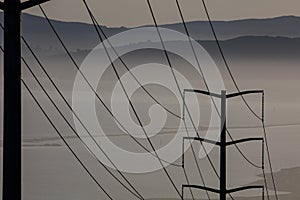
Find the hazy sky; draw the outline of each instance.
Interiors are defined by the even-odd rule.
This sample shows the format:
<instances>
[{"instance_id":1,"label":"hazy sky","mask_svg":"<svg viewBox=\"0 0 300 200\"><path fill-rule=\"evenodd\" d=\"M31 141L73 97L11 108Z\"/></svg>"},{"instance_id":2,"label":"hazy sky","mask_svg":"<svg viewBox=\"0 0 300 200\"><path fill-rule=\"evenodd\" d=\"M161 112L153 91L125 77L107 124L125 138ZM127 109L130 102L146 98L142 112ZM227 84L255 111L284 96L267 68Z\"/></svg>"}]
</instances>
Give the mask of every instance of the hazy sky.
<instances>
[{"instance_id":1,"label":"hazy sky","mask_svg":"<svg viewBox=\"0 0 300 200\"><path fill-rule=\"evenodd\" d=\"M206 0L212 19L224 20L246 18L262 18L286 15L295 15L300 16L300 0ZM112 26L134 26L153 23L145 0L86 0L91 7L97 17L103 25ZM68 21L82 21L89 22L86 10L83 5L82 0L53 0L50 2L43 5L50 17ZM179 21L179 17L175 5L175 0L152 0L154 9L159 22L160 23L170 23ZM194 20L205 19L205 17L201 0L179 0L181 4L186 20ZM28 10L28 12L35 14L41 14L38 8Z\"/></svg>"}]
</instances>

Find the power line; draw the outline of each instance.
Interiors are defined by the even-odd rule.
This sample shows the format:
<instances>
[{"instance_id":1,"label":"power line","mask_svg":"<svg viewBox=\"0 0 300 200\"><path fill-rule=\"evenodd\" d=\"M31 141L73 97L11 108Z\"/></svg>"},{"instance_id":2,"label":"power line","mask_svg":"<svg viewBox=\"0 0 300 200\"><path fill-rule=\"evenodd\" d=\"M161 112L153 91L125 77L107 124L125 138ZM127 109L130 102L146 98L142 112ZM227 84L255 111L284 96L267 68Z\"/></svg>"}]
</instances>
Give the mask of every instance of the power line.
<instances>
[{"instance_id":1,"label":"power line","mask_svg":"<svg viewBox=\"0 0 300 200\"><path fill-rule=\"evenodd\" d=\"M75 134L85 147L93 156L98 162L100 164L105 168L105 170L127 190L132 194L138 198L140 199L144 199L143 198L139 192L136 189L129 181L120 171L115 165L105 152L103 150L101 147L99 147L100 149L106 157L111 163L122 177L134 190L137 194L136 194L133 192L116 177L97 157L92 151L84 142L78 134L76 130L74 129L70 123L59 109L58 107L45 89L25 60L23 57L22 60L25 65L32 75L42 89L44 93L45 93L47 97L59 113L67 124ZM81 125L86 129L86 130L91 138L94 138L86 128L84 124ZM72 112L75 116L76 114L72 108ZM97 144L98 144L95 140L94 142ZM80 121L81 121L79 117L78 119Z\"/></svg>"},{"instance_id":2,"label":"power line","mask_svg":"<svg viewBox=\"0 0 300 200\"><path fill-rule=\"evenodd\" d=\"M168 172L162 162L166 162L160 158L157 153L155 148L154 147L143 126L140 119L139 118L135 109L133 109L135 115L136 116L138 121L141 126L142 129L145 134L150 145L154 152L154 153L163 169L166 175L179 196L181 197L181 195L173 180ZM41 6L39 6L43 14L54 32L57 37L60 41L64 48L65 49L75 65L82 75L84 75L83 74L73 58L70 53L67 49L63 42L59 36L45 12ZM127 97L129 100L129 102L132 107L133 108L133 104L131 103L130 99L127 94L128 93L125 93ZM99 95L94 92L99 98L100 98ZM87 79L85 78L88 84L89 83ZM94 90L90 84L89 84L92 89ZM169 163L172 165L175 165L173 164ZM150 152L149 150L146 151ZM153 155L152 151L151 154ZM113 64L112 61L111 63Z\"/></svg>"},{"instance_id":3,"label":"power line","mask_svg":"<svg viewBox=\"0 0 300 200\"><path fill-rule=\"evenodd\" d=\"M216 33L210 17L206 4L204 0L201 0L203 4L204 8L205 11L214 37L220 53L226 67L235 86L238 92L240 92L239 86L238 85L232 73L228 63L226 59L222 49ZM248 108L253 114L255 116L259 119L262 120L262 118L257 114L255 112L250 106L246 100L245 99L243 95L241 95L241 97L243 101Z\"/></svg>"},{"instance_id":4,"label":"power line","mask_svg":"<svg viewBox=\"0 0 300 200\"><path fill-rule=\"evenodd\" d=\"M107 48L103 42L103 40L100 33L99 34L98 27L99 29L106 40L114 51L118 58L123 64L123 65L127 70L133 77L138 83L145 91L151 98L153 97L144 87L143 85L139 83L139 82L132 72L130 71L128 67L123 60L116 51L114 47L111 43L109 39L107 37L105 33L99 24L97 20L93 14L86 1L84 0L83 1L85 6L88 12L92 22L94 26L101 43L102 43L104 48L107 49ZM195 153L193 147L194 146L190 146L192 147L194 157L196 161L196 163L198 167L201 179L203 180L203 177L200 170L199 165L196 159ZM185 170L183 167L185 177L188 183L189 183L189 181ZM190 190L191 193L194 200L194 197L192 191L192 190ZM153 100L159 104L161 104L155 99ZM164 109L168 111L167 108L166 108L161 105ZM173 114L175 117L178 115L174 114ZM182 120L182 119L180 116L179 118ZM106 51L107 53L107 50ZM171 112L170 113L172 114Z\"/></svg>"},{"instance_id":5,"label":"power line","mask_svg":"<svg viewBox=\"0 0 300 200\"><path fill-rule=\"evenodd\" d=\"M83 0L83 1L88 12L95 28L99 38L100 38L100 42L103 43L103 47L106 48L107 48L103 42L103 40L98 30L98 28L99 28L102 34L106 39L112 48L114 49L113 45L111 44L109 40L106 36L103 30L96 19L92 12L88 6L85 0ZM200 177L204 185L205 185L205 183L204 178L200 169L200 167L196 157L195 151L191 142L190 140L191 147L195 161L196 161L196 163ZM123 64L127 69L130 73L130 71L122 59L117 53L115 50L114 50L119 59L121 60ZM185 176L187 180L187 182L189 182L185 169L183 168ZM210 197L207 191L206 191L208 199L210 199ZM185 125L186 131L189 136L186 124ZM193 198L194 198L193 195L192 191L190 189ZM183 120L184 124L186 122L181 118ZM134 76L133 73L132 75Z\"/></svg>"},{"instance_id":6,"label":"power line","mask_svg":"<svg viewBox=\"0 0 300 200\"><path fill-rule=\"evenodd\" d=\"M154 103L155 102L165 110L177 118L181 119L181 117L180 116L169 109L161 103L146 89L132 72L127 65L124 60L118 53L115 48L110 41L103 29L99 24L98 21L93 14L86 1L87 0L83 0L83 2L94 25L96 29L99 29L104 38L107 42L113 51L114 53L118 58L118 59L122 64L125 68L130 74L141 88L145 91L148 96L153 99ZM101 38L101 37L100 33L96 30L99 37ZM107 48L104 43L103 44L104 48ZM104 39L100 39L102 43L103 40Z\"/></svg>"},{"instance_id":7,"label":"power line","mask_svg":"<svg viewBox=\"0 0 300 200\"><path fill-rule=\"evenodd\" d=\"M99 38L101 43L102 43L107 55L109 56L107 48L103 42L103 40L99 31L100 30L102 34L118 58L126 69L136 81L143 90L158 104L168 112L175 116L176 117L182 119L182 118L170 111L154 98L148 90L141 84L130 70L124 61L119 55L110 41L107 37L105 33L99 24L97 20L93 14L86 1L84 0L83 1L83 2L87 10L95 29L97 34ZM186 172L185 168L183 168L184 174L185 177L188 184L189 184L189 179ZM192 199L194 200L194 196L192 191L190 188L190 192L192 196ZM203 181L203 177L200 171L201 180L202 179ZM116 69L113 70L116 72ZM120 82L119 76L118 79ZM112 65L115 65L112 63L111 61ZM198 161L197 164L198 166Z\"/></svg>"},{"instance_id":8,"label":"power line","mask_svg":"<svg viewBox=\"0 0 300 200\"><path fill-rule=\"evenodd\" d=\"M101 98L94 88L93 88L91 84L76 62L66 46L56 30L52 24L50 20L41 6L40 7L40 8L45 18L50 26L52 30L55 35L66 52L71 61L74 65L80 74L84 79L95 95L96 97L104 107L111 116L119 125L133 140L147 152L154 156L154 157L158 157L154 153L150 151L131 134L112 112ZM181 165L177 164L171 163L163 159L159 158L162 161L170 165L177 167L181 167Z\"/></svg>"},{"instance_id":9,"label":"power line","mask_svg":"<svg viewBox=\"0 0 300 200\"><path fill-rule=\"evenodd\" d=\"M181 90L176 76L173 69L171 61L165 46L161 35L159 29L151 4L149 0L147 0L148 6L151 13L152 18L161 42L162 46L164 50L164 53L166 57L167 61L172 73L174 80L179 91L183 100L184 100L184 98L181 92ZM210 163L216 175L219 176L217 171L212 162L209 155L208 154L206 149L202 143L201 141L201 144ZM195 125L192 119L191 115L187 106L185 103L185 101L183 101L184 106L185 106L190 119L193 125L193 129L194 129L198 137L199 137L199 134Z\"/></svg>"},{"instance_id":10,"label":"power line","mask_svg":"<svg viewBox=\"0 0 300 200\"><path fill-rule=\"evenodd\" d=\"M152 149L156 155L160 164L164 171L166 175L170 181L172 185L180 197L181 197L181 195L175 184L175 183L166 169L162 162L159 158L158 154L146 131L142 122L135 107L132 102L125 88L124 84L120 78L120 76L111 57L106 48L104 48L108 58L110 62L116 76L128 101L133 112L142 130L146 137L146 138ZM103 44L103 40L92 17L91 16L90 12L89 13L89 14L93 22L94 26L101 41ZM86 6L88 11L90 11L90 9L89 8L85 1L82 2L84 2Z\"/></svg>"},{"instance_id":11,"label":"power line","mask_svg":"<svg viewBox=\"0 0 300 200\"><path fill-rule=\"evenodd\" d=\"M25 87L28 91L33 99L40 109L51 125L55 130L59 136L68 148L72 154L84 169L86 172L98 186L105 194L109 199L113 200L113 199L106 191L101 185L98 181L91 173L87 168L76 154L72 149L68 143L66 141L62 135L52 121L41 105L31 91L24 81L23 79L21 80Z\"/></svg>"}]
</instances>

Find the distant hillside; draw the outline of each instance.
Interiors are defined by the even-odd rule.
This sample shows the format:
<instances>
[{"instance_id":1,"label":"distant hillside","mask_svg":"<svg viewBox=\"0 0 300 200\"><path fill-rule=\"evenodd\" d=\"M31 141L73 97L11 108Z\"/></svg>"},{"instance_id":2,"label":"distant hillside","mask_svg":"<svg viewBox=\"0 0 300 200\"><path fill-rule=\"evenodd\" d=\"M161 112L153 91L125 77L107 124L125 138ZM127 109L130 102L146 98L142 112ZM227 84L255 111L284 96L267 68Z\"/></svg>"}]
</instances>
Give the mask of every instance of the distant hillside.
<instances>
[{"instance_id":1,"label":"distant hillside","mask_svg":"<svg viewBox=\"0 0 300 200\"><path fill-rule=\"evenodd\" d=\"M257 59L269 59L276 60L281 59L299 60L300 56L300 38L273 37L267 36L245 36L223 41L220 42L223 51L224 51L225 55L239 59L250 59L248 60ZM199 41L199 43L203 45L210 54L214 56L219 56L219 51L214 41Z\"/></svg>"},{"instance_id":2,"label":"distant hillside","mask_svg":"<svg viewBox=\"0 0 300 200\"><path fill-rule=\"evenodd\" d=\"M231 21L215 21L214 24L217 34L221 40L226 40L243 36L270 36L289 37L293 38L300 37L300 17L290 16L281 17L266 19L250 19ZM70 22L65 22L54 20L52 20L54 25L66 43L68 47L74 51L77 49L90 49L100 42L92 25L84 23ZM27 14L22 14L23 28L23 34L35 48L40 48L49 51L56 51L61 48L45 19L40 17ZM197 40L212 40L210 27L206 21L197 21L193 22L188 22L187 24L193 38ZM128 29L124 27L116 28L107 27L103 27L105 32L110 36ZM182 24L178 23L179 24L173 24L163 25L163 27L173 29L179 31L184 32ZM2 21L3 16L1 12L0 19Z\"/></svg>"},{"instance_id":3,"label":"distant hillside","mask_svg":"<svg viewBox=\"0 0 300 200\"><path fill-rule=\"evenodd\" d=\"M272 18L264 19L248 19L229 21L214 21L213 24L219 38L223 40L228 39L244 36L269 36L294 37L300 37L300 29L298 28L300 25L300 17L292 16L283 16L281 17ZM211 30L208 21L196 21L194 22L188 22L187 24L190 32L195 39L208 40L212 38ZM169 25L165 25L165 27L180 31L182 31L182 24L171 24Z\"/></svg>"}]
</instances>

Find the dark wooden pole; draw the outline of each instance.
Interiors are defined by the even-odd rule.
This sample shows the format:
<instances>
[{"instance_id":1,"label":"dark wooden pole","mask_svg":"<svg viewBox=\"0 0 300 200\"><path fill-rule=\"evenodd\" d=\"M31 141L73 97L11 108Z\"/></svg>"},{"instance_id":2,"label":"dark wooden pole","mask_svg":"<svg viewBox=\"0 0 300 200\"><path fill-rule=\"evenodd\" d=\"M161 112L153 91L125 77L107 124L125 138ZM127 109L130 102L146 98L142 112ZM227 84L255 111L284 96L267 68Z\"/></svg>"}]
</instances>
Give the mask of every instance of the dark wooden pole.
<instances>
[{"instance_id":1,"label":"dark wooden pole","mask_svg":"<svg viewBox=\"0 0 300 200\"><path fill-rule=\"evenodd\" d=\"M3 145L3 200L21 200L21 121L21 58L21 47L20 34L21 28L20 17L21 13L20 6L20 0L4 0L4 25L5 29L4 34L4 107L4 122Z\"/></svg>"}]
</instances>

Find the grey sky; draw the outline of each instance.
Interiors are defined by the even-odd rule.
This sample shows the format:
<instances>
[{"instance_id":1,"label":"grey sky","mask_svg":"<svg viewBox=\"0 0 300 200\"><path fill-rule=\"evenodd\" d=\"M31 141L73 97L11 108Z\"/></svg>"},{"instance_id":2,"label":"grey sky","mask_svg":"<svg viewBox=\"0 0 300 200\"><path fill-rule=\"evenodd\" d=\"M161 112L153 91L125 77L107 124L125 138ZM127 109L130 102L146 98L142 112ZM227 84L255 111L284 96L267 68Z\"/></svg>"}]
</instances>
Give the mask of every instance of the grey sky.
<instances>
[{"instance_id":1,"label":"grey sky","mask_svg":"<svg viewBox=\"0 0 300 200\"><path fill-rule=\"evenodd\" d=\"M247 18L262 18L286 15L300 15L300 0L206 0L212 19L225 20ZM135 26L152 23L146 2L146 0L87 0L88 3L101 23L108 26ZM44 7L51 18L55 18L68 21L80 21L89 22L88 17L83 5L82 0L52 0L52 2L46 3ZM159 22L160 23L170 23L179 21L179 17L175 5L175 0L152 0L154 9ZM205 16L203 12L203 7L200 0L180 0L185 17L188 20L194 20L205 19ZM27 11L34 14L41 14L37 8L33 8Z\"/></svg>"}]
</instances>

